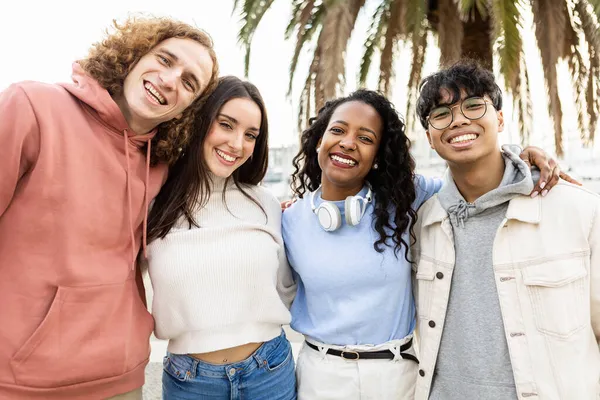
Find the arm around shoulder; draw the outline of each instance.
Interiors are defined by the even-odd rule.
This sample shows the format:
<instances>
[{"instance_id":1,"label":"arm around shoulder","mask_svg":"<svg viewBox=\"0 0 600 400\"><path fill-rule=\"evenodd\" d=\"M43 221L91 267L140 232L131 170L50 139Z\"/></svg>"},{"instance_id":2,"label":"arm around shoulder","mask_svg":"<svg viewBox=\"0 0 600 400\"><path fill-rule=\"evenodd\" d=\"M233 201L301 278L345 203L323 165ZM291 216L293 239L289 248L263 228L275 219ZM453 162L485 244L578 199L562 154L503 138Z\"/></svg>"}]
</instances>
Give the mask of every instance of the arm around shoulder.
<instances>
[{"instance_id":1,"label":"arm around shoulder","mask_svg":"<svg viewBox=\"0 0 600 400\"><path fill-rule=\"evenodd\" d=\"M16 84L0 93L0 141L2 145L0 152L0 217L4 214L10 203L20 180L32 167L37 159L40 147L39 130L38 122L29 98L23 88Z\"/></svg>"}]
</instances>

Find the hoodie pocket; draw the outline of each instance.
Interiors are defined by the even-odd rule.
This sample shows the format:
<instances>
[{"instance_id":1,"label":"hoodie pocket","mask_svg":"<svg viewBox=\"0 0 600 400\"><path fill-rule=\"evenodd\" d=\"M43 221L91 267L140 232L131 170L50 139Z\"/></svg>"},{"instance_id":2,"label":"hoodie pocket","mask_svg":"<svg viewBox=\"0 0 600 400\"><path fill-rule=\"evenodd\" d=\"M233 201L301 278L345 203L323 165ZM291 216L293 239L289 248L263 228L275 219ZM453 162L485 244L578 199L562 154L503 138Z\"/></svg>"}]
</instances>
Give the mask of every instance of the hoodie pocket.
<instances>
[{"instance_id":1,"label":"hoodie pocket","mask_svg":"<svg viewBox=\"0 0 600 400\"><path fill-rule=\"evenodd\" d=\"M152 317L144 310L133 279L122 283L98 286L76 287L59 287L48 311L42 322L11 359L11 366L17 384L30 387L49 388L78 384L122 375L146 360L148 356L148 348L139 341L148 341L153 326Z\"/></svg>"}]
</instances>

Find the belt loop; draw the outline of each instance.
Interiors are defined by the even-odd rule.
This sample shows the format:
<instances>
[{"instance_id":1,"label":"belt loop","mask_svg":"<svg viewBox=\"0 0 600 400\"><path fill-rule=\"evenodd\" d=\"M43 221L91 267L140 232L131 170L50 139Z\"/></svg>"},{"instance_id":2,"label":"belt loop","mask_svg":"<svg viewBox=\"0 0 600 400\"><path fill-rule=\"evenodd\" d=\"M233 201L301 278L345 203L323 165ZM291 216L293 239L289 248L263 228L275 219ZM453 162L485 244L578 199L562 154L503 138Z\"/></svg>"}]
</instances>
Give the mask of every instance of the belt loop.
<instances>
[{"instance_id":1,"label":"belt loop","mask_svg":"<svg viewBox=\"0 0 600 400\"><path fill-rule=\"evenodd\" d=\"M267 366L267 360L260 356L261 355L257 353L253 355L253 357L257 364L259 369Z\"/></svg>"},{"instance_id":2,"label":"belt loop","mask_svg":"<svg viewBox=\"0 0 600 400\"><path fill-rule=\"evenodd\" d=\"M402 358L400 348L397 344L392 346L391 345L389 350L393 353L394 357L391 361L396 362L400 361Z\"/></svg>"},{"instance_id":3,"label":"belt loop","mask_svg":"<svg viewBox=\"0 0 600 400\"><path fill-rule=\"evenodd\" d=\"M192 364L190 370L190 375L191 373L190 379L194 379L198 373L198 370L199 360L198 360L193 357L190 357L193 359Z\"/></svg>"}]
</instances>

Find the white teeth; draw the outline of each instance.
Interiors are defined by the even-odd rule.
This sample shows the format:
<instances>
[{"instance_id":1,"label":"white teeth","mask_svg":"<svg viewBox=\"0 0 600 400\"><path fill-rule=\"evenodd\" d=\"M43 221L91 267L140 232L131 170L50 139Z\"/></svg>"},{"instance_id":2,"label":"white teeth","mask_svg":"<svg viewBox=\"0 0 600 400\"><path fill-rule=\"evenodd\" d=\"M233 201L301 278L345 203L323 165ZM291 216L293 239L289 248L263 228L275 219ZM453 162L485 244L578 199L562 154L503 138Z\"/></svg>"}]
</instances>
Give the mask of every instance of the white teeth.
<instances>
[{"instance_id":1,"label":"white teeth","mask_svg":"<svg viewBox=\"0 0 600 400\"><path fill-rule=\"evenodd\" d=\"M333 155L332 154L331 159L336 161L342 163L352 166L356 165L356 163L355 161L343 158L336 155Z\"/></svg>"},{"instance_id":2,"label":"white teeth","mask_svg":"<svg viewBox=\"0 0 600 400\"><path fill-rule=\"evenodd\" d=\"M471 141L477 139L478 136L475 134L467 134L459 136L458 136L451 139L450 142L451 144L457 143Z\"/></svg>"},{"instance_id":3,"label":"white teeth","mask_svg":"<svg viewBox=\"0 0 600 400\"><path fill-rule=\"evenodd\" d=\"M220 156L226 160L226 161L231 162L233 162L237 159L234 157L232 157L228 155L217 149L216 151L218 154Z\"/></svg>"},{"instance_id":4,"label":"white teeth","mask_svg":"<svg viewBox=\"0 0 600 400\"><path fill-rule=\"evenodd\" d=\"M162 95L148 82L146 82L144 86L158 101L161 105L163 105L167 102L166 101Z\"/></svg>"}]
</instances>

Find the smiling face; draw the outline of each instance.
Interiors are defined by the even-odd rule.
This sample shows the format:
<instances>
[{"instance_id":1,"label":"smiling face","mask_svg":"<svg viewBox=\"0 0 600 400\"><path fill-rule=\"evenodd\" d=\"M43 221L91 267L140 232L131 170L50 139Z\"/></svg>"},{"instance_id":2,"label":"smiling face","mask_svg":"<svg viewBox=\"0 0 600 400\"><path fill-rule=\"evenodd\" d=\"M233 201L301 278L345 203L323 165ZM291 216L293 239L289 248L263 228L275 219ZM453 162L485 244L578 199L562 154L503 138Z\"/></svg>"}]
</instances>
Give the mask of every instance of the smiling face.
<instances>
[{"instance_id":1,"label":"smiling face","mask_svg":"<svg viewBox=\"0 0 600 400\"><path fill-rule=\"evenodd\" d=\"M342 104L336 108L331 117L324 134L319 143L318 163L322 171L323 198L330 197L329 200L342 199L347 195L358 193L363 186L366 177L373 166L381 140L383 132L383 121L377 111L371 106L359 101L351 101Z\"/></svg>"},{"instance_id":2,"label":"smiling face","mask_svg":"<svg viewBox=\"0 0 600 400\"><path fill-rule=\"evenodd\" d=\"M213 61L207 48L194 40L181 38L171 38L163 41L141 58L125 79L122 95L115 99L131 128L138 133L146 133L162 123L180 117L183 112L195 99L201 95L211 79L213 67Z\"/></svg>"},{"instance_id":3,"label":"smiling face","mask_svg":"<svg viewBox=\"0 0 600 400\"><path fill-rule=\"evenodd\" d=\"M235 98L225 103L218 113L204 141L203 148L203 156L210 171L215 175L222 178L227 178L238 168L242 165L252 156L257 139L260 133L262 114L258 105L252 100L248 98Z\"/></svg>"},{"instance_id":4,"label":"smiling face","mask_svg":"<svg viewBox=\"0 0 600 400\"><path fill-rule=\"evenodd\" d=\"M459 101L450 105L452 96L446 89L440 90L441 100L435 108L441 105L450 106L453 119L448 127L441 129L436 129L430 122L426 132L431 147L445 160L451 165L462 165L476 162L498 151L498 132L503 131L504 126L503 113L495 109L489 96L485 95L482 99L487 103L483 105L479 102L474 102L463 92ZM461 113L461 104L464 100L463 109L469 116L469 112L477 113L476 107L487 107L485 114L479 119L470 120ZM435 117L430 114L430 118Z\"/></svg>"}]
</instances>

